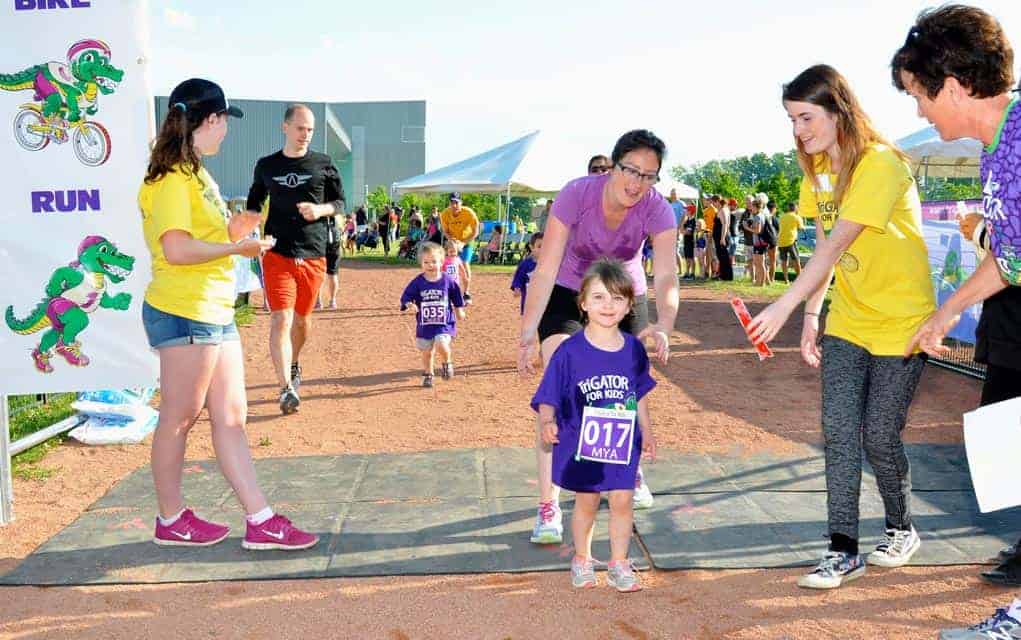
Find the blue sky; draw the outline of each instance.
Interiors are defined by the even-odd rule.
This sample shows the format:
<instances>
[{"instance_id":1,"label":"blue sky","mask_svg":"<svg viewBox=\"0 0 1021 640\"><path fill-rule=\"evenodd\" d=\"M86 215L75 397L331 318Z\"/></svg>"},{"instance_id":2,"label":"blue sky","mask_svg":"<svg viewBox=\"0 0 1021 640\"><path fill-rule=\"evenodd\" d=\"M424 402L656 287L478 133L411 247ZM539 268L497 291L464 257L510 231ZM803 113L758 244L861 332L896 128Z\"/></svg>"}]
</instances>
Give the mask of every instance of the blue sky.
<instances>
[{"instance_id":1,"label":"blue sky","mask_svg":"<svg viewBox=\"0 0 1021 640\"><path fill-rule=\"evenodd\" d=\"M196 75L212 78L237 98L296 99L311 101L427 100L427 169L433 169L539 129L543 132L521 169L521 179L537 186L556 186L582 172L590 154L610 151L617 136L630 128L651 128L669 144L668 166L791 148L790 126L779 102L780 86L809 65L826 61L845 74L881 131L896 139L927 124L916 117L912 99L894 91L887 64L919 11L936 3L907 0L873 0L818 2L689 1L663 2L525 0L487 7L475 2L310 2L151 0L152 32L151 78L155 92L165 95L179 80ZM1021 1L990 0L980 5L1000 19L1016 48L1021 48Z\"/></svg>"}]
</instances>

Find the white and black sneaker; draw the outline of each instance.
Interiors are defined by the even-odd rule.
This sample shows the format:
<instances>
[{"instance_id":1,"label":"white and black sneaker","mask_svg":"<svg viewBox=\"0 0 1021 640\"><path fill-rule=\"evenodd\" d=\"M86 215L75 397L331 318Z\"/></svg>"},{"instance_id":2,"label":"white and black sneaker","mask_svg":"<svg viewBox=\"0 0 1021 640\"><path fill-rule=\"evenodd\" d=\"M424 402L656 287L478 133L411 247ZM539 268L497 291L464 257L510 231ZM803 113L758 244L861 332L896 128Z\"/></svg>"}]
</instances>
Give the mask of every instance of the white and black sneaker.
<instances>
[{"instance_id":1,"label":"white and black sneaker","mask_svg":"<svg viewBox=\"0 0 1021 640\"><path fill-rule=\"evenodd\" d=\"M905 566L920 546L920 539L913 526L909 530L891 529L886 530L884 540L878 544L875 550L868 555L868 564L891 568Z\"/></svg>"},{"instance_id":2,"label":"white and black sneaker","mask_svg":"<svg viewBox=\"0 0 1021 640\"><path fill-rule=\"evenodd\" d=\"M452 362L447 362L442 364L441 375L444 380L451 380L454 376L454 368Z\"/></svg>"},{"instance_id":3,"label":"white and black sneaker","mask_svg":"<svg viewBox=\"0 0 1021 640\"><path fill-rule=\"evenodd\" d=\"M291 364L291 386L296 392L299 388L301 383L302 377L302 373L300 365L297 361Z\"/></svg>"},{"instance_id":4,"label":"white and black sneaker","mask_svg":"<svg viewBox=\"0 0 1021 640\"><path fill-rule=\"evenodd\" d=\"M818 589L834 589L865 574L866 566L862 555L853 555L847 552L827 551L823 558L811 572L800 577L797 582L799 587Z\"/></svg>"},{"instance_id":5,"label":"white and black sneaker","mask_svg":"<svg viewBox=\"0 0 1021 640\"><path fill-rule=\"evenodd\" d=\"M1013 544L1003 548L998 552L997 561L1001 563L1005 562L1018 555L1019 543Z\"/></svg>"},{"instance_id":6,"label":"white and black sneaker","mask_svg":"<svg viewBox=\"0 0 1021 640\"><path fill-rule=\"evenodd\" d=\"M281 411L284 415L289 415L297 412L300 404L300 399L295 389L291 386L282 388L279 400L279 404Z\"/></svg>"}]
</instances>

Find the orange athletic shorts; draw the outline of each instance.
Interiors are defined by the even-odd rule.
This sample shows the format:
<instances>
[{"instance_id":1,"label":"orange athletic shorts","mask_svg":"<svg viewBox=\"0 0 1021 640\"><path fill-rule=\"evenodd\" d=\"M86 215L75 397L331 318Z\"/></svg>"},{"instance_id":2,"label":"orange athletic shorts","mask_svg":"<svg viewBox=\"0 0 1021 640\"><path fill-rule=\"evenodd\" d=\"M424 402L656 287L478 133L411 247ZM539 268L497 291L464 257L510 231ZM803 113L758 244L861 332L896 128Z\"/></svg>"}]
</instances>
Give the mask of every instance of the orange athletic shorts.
<instances>
[{"instance_id":1,"label":"orange athletic shorts","mask_svg":"<svg viewBox=\"0 0 1021 640\"><path fill-rule=\"evenodd\" d=\"M309 316L314 308L320 288L324 280L326 263L325 257L311 258L293 258L284 256L269 250L263 257L263 273L266 298L271 311L293 309L296 314L303 316Z\"/></svg>"}]
</instances>

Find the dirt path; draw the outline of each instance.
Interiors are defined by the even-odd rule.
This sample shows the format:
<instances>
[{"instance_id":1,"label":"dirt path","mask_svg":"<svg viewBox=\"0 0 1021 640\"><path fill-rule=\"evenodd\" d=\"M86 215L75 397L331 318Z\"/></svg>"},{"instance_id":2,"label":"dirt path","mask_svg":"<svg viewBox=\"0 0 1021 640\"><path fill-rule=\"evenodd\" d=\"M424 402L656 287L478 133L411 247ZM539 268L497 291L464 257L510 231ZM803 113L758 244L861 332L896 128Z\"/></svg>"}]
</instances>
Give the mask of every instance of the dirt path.
<instances>
[{"instance_id":1,"label":"dirt path","mask_svg":"<svg viewBox=\"0 0 1021 640\"><path fill-rule=\"evenodd\" d=\"M175 625L185 624L199 637L536 638L553 624L558 638L932 638L939 627L974 622L1008 600L1012 593L980 585L976 566L881 571L834 593L808 593L793 586L798 571L657 572L648 576L646 592L624 598L603 590L573 594L564 575L546 574L73 588L0 588L0 638L160 638L176 636ZM267 346L268 317L260 312L253 326L243 329L250 405L249 437L257 457L414 450L483 446L530 446L533 439L528 401L538 379L520 379L513 366L518 309L506 274L477 274L474 305L455 345L456 379L426 391L419 386L419 355L412 345L412 320L397 313L396 300L414 271L348 262L342 272L341 310L316 312L314 336L301 362L305 372L301 412L286 419L280 416ZM724 296L686 287L669 365L657 368L651 409L661 447L686 451L789 451L819 443L819 373L801 364L796 348L799 327L789 326L775 341L776 358L760 365L736 328ZM89 448L66 443L43 461L58 471L44 482L15 481L17 523L0 530L0 571L6 570L70 522L126 474L148 463L148 447ZM913 405L906 439L913 442L960 442L960 414L978 404L979 383L929 366ZM205 420L192 433L189 458L213 457Z\"/></svg>"}]
</instances>

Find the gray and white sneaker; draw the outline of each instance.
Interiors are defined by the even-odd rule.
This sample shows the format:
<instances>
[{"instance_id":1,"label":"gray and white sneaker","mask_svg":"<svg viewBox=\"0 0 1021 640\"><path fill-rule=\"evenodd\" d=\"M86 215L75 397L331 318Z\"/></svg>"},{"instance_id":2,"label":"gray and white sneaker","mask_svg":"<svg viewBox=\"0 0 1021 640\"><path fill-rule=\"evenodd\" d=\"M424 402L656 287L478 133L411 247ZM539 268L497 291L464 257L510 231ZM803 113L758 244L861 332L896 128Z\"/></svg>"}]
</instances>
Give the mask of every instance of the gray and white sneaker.
<instances>
[{"instance_id":1,"label":"gray and white sneaker","mask_svg":"<svg viewBox=\"0 0 1021 640\"><path fill-rule=\"evenodd\" d=\"M588 558L583 561L573 558L571 566L572 587L577 588L592 588L597 585L597 581L595 572L593 558Z\"/></svg>"},{"instance_id":2,"label":"gray and white sneaker","mask_svg":"<svg viewBox=\"0 0 1021 640\"><path fill-rule=\"evenodd\" d=\"M869 564L890 568L901 567L908 563L912 556L920 548L920 539L913 526L909 530L889 529L885 530L885 539L877 545L876 550L869 554L867 560Z\"/></svg>"},{"instance_id":3,"label":"gray and white sneaker","mask_svg":"<svg viewBox=\"0 0 1021 640\"><path fill-rule=\"evenodd\" d=\"M866 568L863 556L844 552L828 551L813 571L800 577L797 582L799 587L818 589L831 589L836 588L865 574Z\"/></svg>"},{"instance_id":4,"label":"gray and white sneaker","mask_svg":"<svg viewBox=\"0 0 1021 640\"><path fill-rule=\"evenodd\" d=\"M296 392L299 388L302 380L302 373L300 365L298 362L293 362L291 366L291 386Z\"/></svg>"},{"instance_id":5,"label":"gray and white sneaker","mask_svg":"<svg viewBox=\"0 0 1021 640\"><path fill-rule=\"evenodd\" d=\"M297 411L300 404L300 398L292 386L282 388L279 400L279 404L281 411L284 415L289 415L294 413Z\"/></svg>"},{"instance_id":6,"label":"gray and white sneaker","mask_svg":"<svg viewBox=\"0 0 1021 640\"><path fill-rule=\"evenodd\" d=\"M1007 608L998 608L991 617L975 625L965 628L955 628L940 630L939 640L1010 640L1021 639L1021 622L1009 615Z\"/></svg>"},{"instance_id":7,"label":"gray and white sneaker","mask_svg":"<svg viewBox=\"0 0 1021 640\"><path fill-rule=\"evenodd\" d=\"M638 591L642 589L641 582L635 569L630 559L618 562L610 562L608 566L607 579L607 584L615 589L619 592L625 593Z\"/></svg>"},{"instance_id":8,"label":"gray and white sneaker","mask_svg":"<svg viewBox=\"0 0 1021 640\"><path fill-rule=\"evenodd\" d=\"M651 490L646 482L640 466L639 465L636 486L633 495L633 509L638 510L650 509L654 504L654 497Z\"/></svg>"},{"instance_id":9,"label":"gray and white sneaker","mask_svg":"<svg viewBox=\"0 0 1021 640\"><path fill-rule=\"evenodd\" d=\"M1013 544L1003 548L998 552L997 561L1001 563L1005 562L1018 554L1018 549L1019 543Z\"/></svg>"}]
</instances>

